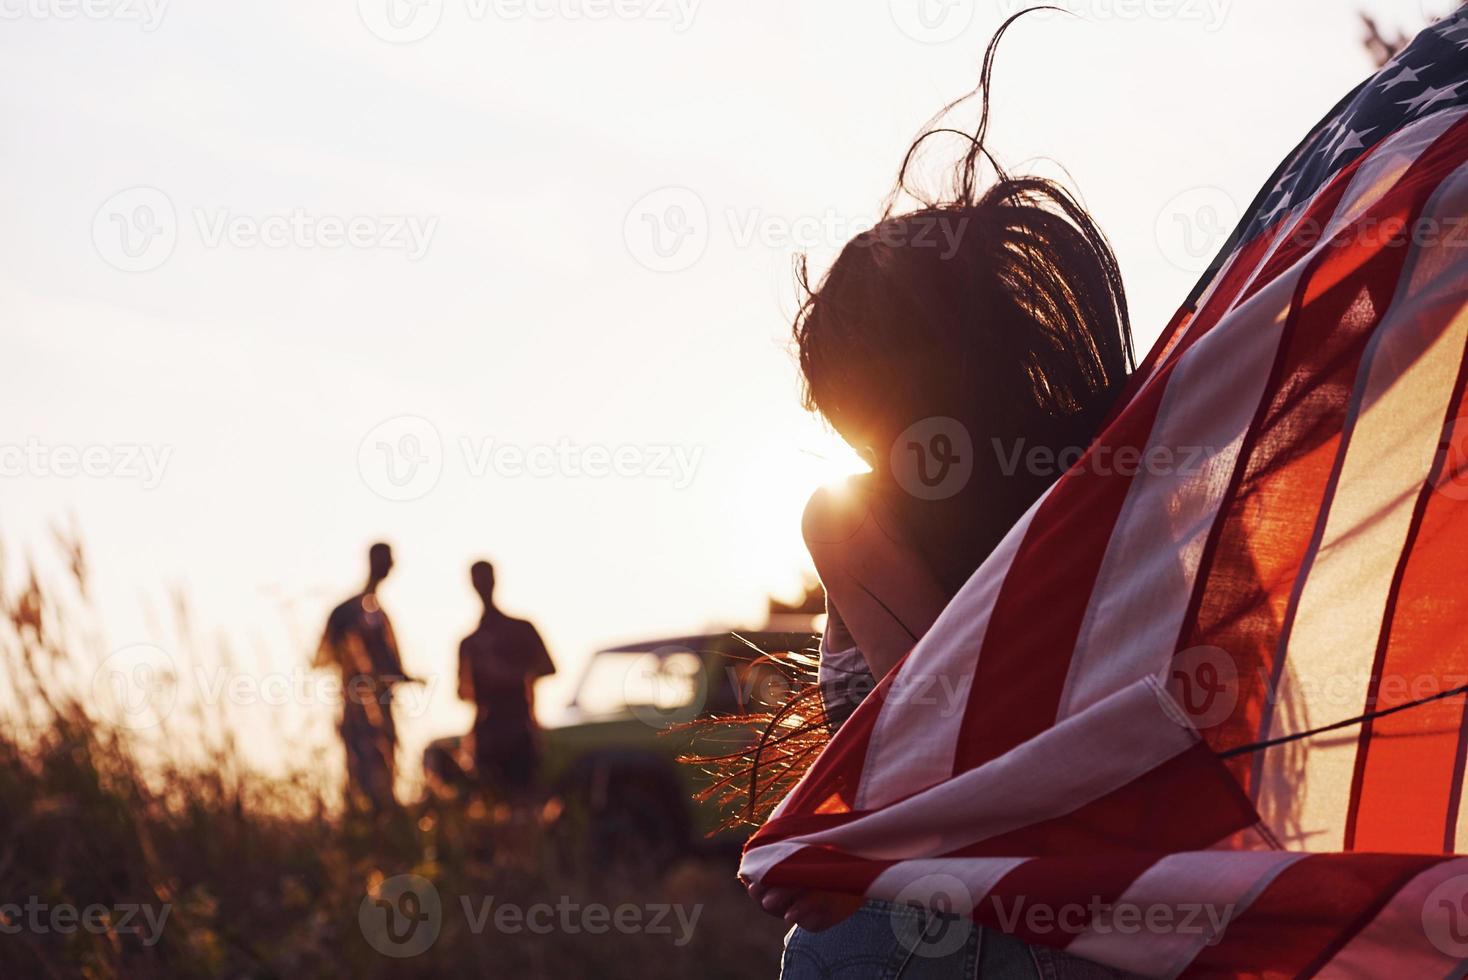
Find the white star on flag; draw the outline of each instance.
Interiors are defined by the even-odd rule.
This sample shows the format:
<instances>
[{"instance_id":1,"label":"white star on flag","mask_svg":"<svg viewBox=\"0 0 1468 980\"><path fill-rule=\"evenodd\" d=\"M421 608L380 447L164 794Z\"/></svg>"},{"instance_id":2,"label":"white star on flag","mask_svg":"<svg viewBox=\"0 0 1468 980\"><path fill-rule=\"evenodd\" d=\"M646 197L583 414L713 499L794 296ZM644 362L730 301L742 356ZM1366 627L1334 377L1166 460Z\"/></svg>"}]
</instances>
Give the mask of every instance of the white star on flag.
<instances>
[{"instance_id":1,"label":"white star on flag","mask_svg":"<svg viewBox=\"0 0 1468 980\"><path fill-rule=\"evenodd\" d=\"M1443 26L1438 29L1438 33L1444 36L1451 34L1468 32L1468 21L1455 17L1443 22Z\"/></svg>"},{"instance_id":2,"label":"white star on flag","mask_svg":"<svg viewBox=\"0 0 1468 980\"><path fill-rule=\"evenodd\" d=\"M1364 148L1365 144L1360 137L1373 131L1376 127L1371 127L1360 131L1350 130L1336 146L1330 158L1331 165L1345 153L1351 150Z\"/></svg>"},{"instance_id":3,"label":"white star on flag","mask_svg":"<svg viewBox=\"0 0 1468 980\"><path fill-rule=\"evenodd\" d=\"M1292 192L1287 190L1276 203L1263 217L1263 222L1266 226L1272 223L1275 217L1285 211L1291 202Z\"/></svg>"},{"instance_id":4,"label":"white star on flag","mask_svg":"<svg viewBox=\"0 0 1468 980\"><path fill-rule=\"evenodd\" d=\"M1452 85L1439 88L1428 86L1414 99L1401 101L1396 104L1408 107L1409 111L1419 115L1436 103L1449 100L1455 95L1459 85Z\"/></svg>"},{"instance_id":5,"label":"white star on flag","mask_svg":"<svg viewBox=\"0 0 1468 980\"><path fill-rule=\"evenodd\" d=\"M1415 83L1420 81L1418 74L1410 67L1404 65L1398 73L1388 80L1385 80L1382 89L1383 93L1388 92L1398 84Z\"/></svg>"}]
</instances>

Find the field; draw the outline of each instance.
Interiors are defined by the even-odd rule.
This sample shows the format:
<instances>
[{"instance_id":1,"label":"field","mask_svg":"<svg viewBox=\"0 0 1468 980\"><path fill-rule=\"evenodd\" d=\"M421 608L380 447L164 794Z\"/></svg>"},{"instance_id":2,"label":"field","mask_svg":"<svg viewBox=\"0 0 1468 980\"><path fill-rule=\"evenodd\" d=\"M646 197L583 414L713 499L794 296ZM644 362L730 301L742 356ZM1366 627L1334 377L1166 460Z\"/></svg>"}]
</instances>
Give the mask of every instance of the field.
<instances>
[{"instance_id":1,"label":"field","mask_svg":"<svg viewBox=\"0 0 1468 980\"><path fill-rule=\"evenodd\" d=\"M0 732L0 977L518 977L735 978L776 976L782 924L758 913L742 892L728 856L691 859L655 871L631 855L589 855L572 862L544 829L541 813L421 802L386 816L344 813L321 779L307 769L288 777L266 777L243 765L228 733L190 730L186 753L99 718L75 680L96 657L81 629L32 581L18 588L0 585L4 606L3 676L9 687ZM85 593L79 558L74 568Z\"/></svg>"}]
</instances>

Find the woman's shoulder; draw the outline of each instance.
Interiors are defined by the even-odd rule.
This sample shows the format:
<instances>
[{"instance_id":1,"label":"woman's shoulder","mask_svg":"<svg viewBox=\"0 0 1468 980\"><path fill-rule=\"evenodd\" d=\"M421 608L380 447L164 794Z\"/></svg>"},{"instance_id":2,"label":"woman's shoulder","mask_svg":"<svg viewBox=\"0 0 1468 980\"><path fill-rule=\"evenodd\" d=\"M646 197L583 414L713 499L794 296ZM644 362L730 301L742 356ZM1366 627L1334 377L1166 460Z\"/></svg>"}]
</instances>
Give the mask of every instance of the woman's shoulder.
<instances>
[{"instance_id":1,"label":"woman's shoulder","mask_svg":"<svg viewBox=\"0 0 1468 980\"><path fill-rule=\"evenodd\" d=\"M808 549L814 558L837 551L848 552L853 550L889 553L894 549L908 549L910 545L895 511L896 507L871 474L862 474L838 484L819 488L807 502L802 521L802 533Z\"/></svg>"},{"instance_id":2,"label":"woman's shoulder","mask_svg":"<svg viewBox=\"0 0 1468 980\"><path fill-rule=\"evenodd\" d=\"M815 491L806 504L802 517L802 533L808 548L851 541L874 517L874 496L869 474L861 474L836 484L822 486Z\"/></svg>"}]
</instances>

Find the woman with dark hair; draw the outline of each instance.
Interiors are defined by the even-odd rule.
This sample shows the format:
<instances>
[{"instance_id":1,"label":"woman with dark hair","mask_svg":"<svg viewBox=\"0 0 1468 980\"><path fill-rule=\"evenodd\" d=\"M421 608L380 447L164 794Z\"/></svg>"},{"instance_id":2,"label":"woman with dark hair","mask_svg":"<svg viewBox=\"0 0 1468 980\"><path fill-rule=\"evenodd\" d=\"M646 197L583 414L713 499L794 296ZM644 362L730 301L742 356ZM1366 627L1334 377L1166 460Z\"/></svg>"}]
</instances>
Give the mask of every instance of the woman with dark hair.
<instances>
[{"instance_id":1,"label":"woman with dark hair","mask_svg":"<svg viewBox=\"0 0 1468 980\"><path fill-rule=\"evenodd\" d=\"M828 621L821 645L817 685L775 713L759 746L745 754L751 816L802 772L829 733L910 649L1013 525L1059 475L1055 466L1024 468L1026 459L1064 460L1090 444L1134 362L1124 290L1114 254L1093 219L1071 194L1051 180L1006 175L985 149L989 83L996 46L1014 17L999 29L986 51L978 89L944 109L908 152L881 222L849 242L815 289L801 270L807 294L794 328L807 408L820 414L872 467L841 491L819 491L807 507L802 531L828 595ZM749 891L765 910L795 924L786 945L782 977L1116 977L1101 966L976 927L964 918L880 902L869 903L755 885ZM963 136L969 144L946 195L930 199L909 188L909 172L923 145L937 133ZM982 116L976 134L935 127L938 120L976 93L982 97ZM919 206L898 214L896 201L907 193ZM995 178L981 189L979 172L987 160ZM951 938L934 941L936 927Z\"/></svg>"}]
</instances>

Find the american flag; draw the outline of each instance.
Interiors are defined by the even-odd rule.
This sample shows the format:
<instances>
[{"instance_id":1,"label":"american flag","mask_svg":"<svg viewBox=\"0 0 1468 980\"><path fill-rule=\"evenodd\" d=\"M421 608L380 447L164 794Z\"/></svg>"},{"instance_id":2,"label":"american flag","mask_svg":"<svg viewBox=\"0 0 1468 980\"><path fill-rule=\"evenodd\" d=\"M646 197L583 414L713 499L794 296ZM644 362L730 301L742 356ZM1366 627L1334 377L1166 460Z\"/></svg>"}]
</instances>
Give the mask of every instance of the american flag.
<instances>
[{"instance_id":1,"label":"american flag","mask_svg":"<svg viewBox=\"0 0 1468 980\"><path fill-rule=\"evenodd\" d=\"M747 847L741 872L753 881L957 909L989 928L1148 976L1458 977L1468 959L1468 856L1465 762L1468 745L1468 515L1468 10L1430 28L1331 111L1271 178L1204 279L1137 371L1099 439L1023 518L901 664L867 698Z\"/></svg>"}]
</instances>

